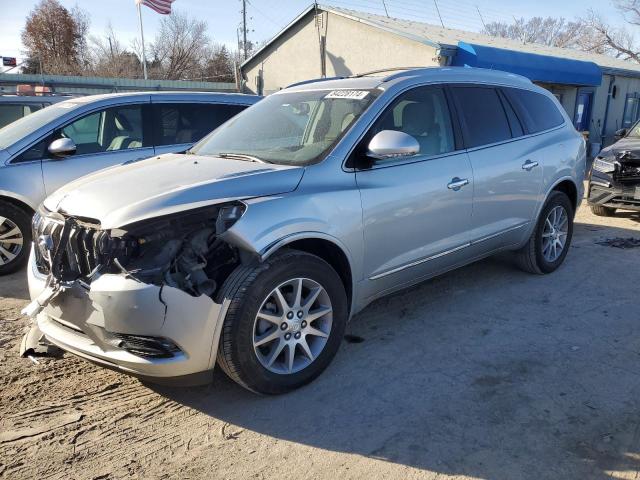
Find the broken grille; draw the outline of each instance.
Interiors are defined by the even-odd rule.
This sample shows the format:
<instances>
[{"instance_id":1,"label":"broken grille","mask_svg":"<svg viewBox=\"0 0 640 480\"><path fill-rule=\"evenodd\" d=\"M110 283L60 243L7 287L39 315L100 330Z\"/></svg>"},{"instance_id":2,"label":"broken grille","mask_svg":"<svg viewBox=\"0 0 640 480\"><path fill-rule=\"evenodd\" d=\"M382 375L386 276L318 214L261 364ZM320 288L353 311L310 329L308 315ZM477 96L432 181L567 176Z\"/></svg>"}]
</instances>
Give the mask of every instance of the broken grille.
<instances>
[{"instance_id":1,"label":"broken grille","mask_svg":"<svg viewBox=\"0 0 640 480\"><path fill-rule=\"evenodd\" d=\"M34 219L33 224L35 248L35 260L39 271L44 274L52 273L56 279L68 281L92 276L91 275L101 263L101 243L105 233L99 230L99 226L85 223L72 218L59 217L55 218L37 215Z\"/></svg>"}]
</instances>

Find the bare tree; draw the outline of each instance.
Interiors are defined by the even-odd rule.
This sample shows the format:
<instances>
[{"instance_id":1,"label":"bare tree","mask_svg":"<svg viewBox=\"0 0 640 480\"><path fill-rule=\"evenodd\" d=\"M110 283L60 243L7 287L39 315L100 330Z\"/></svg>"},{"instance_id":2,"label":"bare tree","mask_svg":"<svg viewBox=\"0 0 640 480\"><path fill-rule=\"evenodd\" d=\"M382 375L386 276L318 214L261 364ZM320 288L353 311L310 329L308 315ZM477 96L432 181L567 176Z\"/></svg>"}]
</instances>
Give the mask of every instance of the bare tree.
<instances>
[{"instance_id":1,"label":"bare tree","mask_svg":"<svg viewBox=\"0 0 640 480\"><path fill-rule=\"evenodd\" d=\"M212 44L205 53L205 57L203 58L201 80L219 82L233 82L235 78L234 71L234 58L233 53L229 51L225 45Z\"/></svg>"},{"instance_id":2,"label":"bare tree","mask_svg":"<svg viewBox=\"0 0 640 480\"><path fill-rule=\"evenodd\" d=\"M207 32L207 22L191 18L184 14L177 12L162 19L160 28L150 48L151 58L150 72L155 77L170 79L184 79L197 77L200 71L200 61L205 54L210 42Z\"/></svg>"},{"instance_id":3,"label":"bare tree","mask_svg":"<svg viewBox=\"0 0 640 480\"><path fill-rule=\"evenodd\" d=\"M90 39L90 53L89 55L92 73L93 75L106 77L135 78L141 77L142 73L141 63L138 56L135 53L124 48L114 32L112 26L108 25L106 33L106 36L101 38L92 36Z\"/></svg>"},{"instance_id":4,"label":"bare tree","mask_svg":"<svg viewBox=\"0 0 640 480\"><path fill-rule=\"evenodd\" d=\"M640 48L633 35L624 27L615 27L607 22L598 14L590 9L586 16L580 18L582 28L576 42L578 48L585 51L609 55L625 60L630 60L640 63ZM626 21L632 25L640 25L640 14L638 13L635 0L621 0L613 3L625 16Z\"/></svg>"},{"instance_id":5,"label":"bare tree","mask_svg":"<svg viewBox=\"0 0 640 480\"><path fill-rule=\"evenodd\" d=\"M590 52L608 55L625 60L640 62L640 46L631 32L626 27L617 27L609 23L600 15L593 10L589 10L587 14L572 21L567 21L561 17L557 19L550 17L545 18L535 17L528 20L522 19L515 19L513 23L495 22L487 24L484 33L494 36L518 40L528 43L537 43L552 46L573 48ZM613 0L614 7L620 12L627 23L633 26L640 26L640 0Z\"/></svg>"},{"instance_id":6,"label":"bare tree","mask_svg":"<svg viewBox=\"0 0 640 480\"><path fill-rule=\"evenodd\" d=\"M27 62L23 70L26 74L40 72L54 74L81 74L86 65L87 45L86 37L89 25L88 16L77 7L69 11L56 0L42 0L27 17L25 28L22 32L22 41L26 49Z\"/></svg>"},{"instance_id":7,"label":"bare tree","mask_svg":"<svg viewBox=\"0 0 640 480\"><path fill-rule=\"evenodd\" d=\"M570 22L563 18L544 17L534 17L527 20L523 18L515 19L513 23L499 22L492 22L487 24L483 32L492 36L512 39L521 41L525 43L536 43L550 46L563 47L571 46L574 42L576 33L579 27L579 22Z\"/></svg>"}]
</instances>

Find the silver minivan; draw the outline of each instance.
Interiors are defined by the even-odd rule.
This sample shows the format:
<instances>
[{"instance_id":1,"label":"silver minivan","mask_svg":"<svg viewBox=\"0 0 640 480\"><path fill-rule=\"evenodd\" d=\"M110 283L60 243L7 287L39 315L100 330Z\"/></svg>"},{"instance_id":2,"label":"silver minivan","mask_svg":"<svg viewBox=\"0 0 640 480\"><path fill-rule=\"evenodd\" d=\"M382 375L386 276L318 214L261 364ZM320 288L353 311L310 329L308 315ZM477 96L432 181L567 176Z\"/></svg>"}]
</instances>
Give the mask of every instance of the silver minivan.
<instances>
[{"instance_id":1,"label":"silver minivan","mask_svg":"<svg viewBox=\"0 0 640 480\"><path fill-rule=\"evenodd\" d=\"M260 393L283 393L310 382L326 368L339 348L347 320L377 298L503 250L513 250L522 269L537 274L551 273L562 264L570 248L574 214L582 199L586 145L553 95L520 76L493 71L464 68L431 68L302 83L275 93L231 119L184 154L170 154L97 173L63 187L45 200L32 223L37 241L28 270L32 302L26 310L49 341L67 351L103 365L159 382L207 382L216 363L240 385Z\"/></svg>"},{"instance_id":2,"label":"silver minivan","mask_svg":"<svg viewBox=\"0 0 640 480\"><path fill-rule=\"evenodd\" d=\"M67 100L35 112L0 129L0 275L12 272L23 266L28 257L28 249L24 247L30 243L30 219L37 206L44 198L69 181L100 169L145 158L163 153L184 151L225 121L260 99L260 96L218 93L199 93L154 92L98 95Z\"/></svg>"}]
</instances>

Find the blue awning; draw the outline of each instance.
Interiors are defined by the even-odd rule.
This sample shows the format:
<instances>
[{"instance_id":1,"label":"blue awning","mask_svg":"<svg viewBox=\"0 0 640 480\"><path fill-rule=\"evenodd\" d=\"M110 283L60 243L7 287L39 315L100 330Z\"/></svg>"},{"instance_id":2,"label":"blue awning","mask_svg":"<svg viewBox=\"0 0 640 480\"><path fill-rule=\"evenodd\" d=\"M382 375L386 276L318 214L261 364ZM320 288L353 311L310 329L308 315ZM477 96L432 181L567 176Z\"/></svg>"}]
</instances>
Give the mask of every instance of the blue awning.
<instances>
[{"instance_id":1,"label":"blue awning","mask_svg":"<svg viewBox=\"0 0 640 480\"><path fill-rule=\"evenodd\" d=\"M602 71L596 63L510 50L463 42L459 42L456 53L453 59L452 65L492 69L506 71L524 76L533 81L558 84L582 86L600 86L602 78Z\"/></svg>"}]
</instances>

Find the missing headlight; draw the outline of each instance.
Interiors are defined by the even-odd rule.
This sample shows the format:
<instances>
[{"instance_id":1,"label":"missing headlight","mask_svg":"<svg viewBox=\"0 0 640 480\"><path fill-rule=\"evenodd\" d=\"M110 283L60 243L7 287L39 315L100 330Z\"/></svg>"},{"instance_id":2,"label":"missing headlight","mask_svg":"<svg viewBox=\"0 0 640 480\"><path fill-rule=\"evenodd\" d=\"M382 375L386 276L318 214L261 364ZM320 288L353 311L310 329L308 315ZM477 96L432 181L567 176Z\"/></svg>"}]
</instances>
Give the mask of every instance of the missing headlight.
<instances>
[{"instance_id":1,"label":"missing headlight","mask_svg":"<svg viewBox=\"0 0 640 480\"><path fill-rule=\"evenodd\" d=\"M180 289L194 296L204 295L213 296L226 277L241 262L236 248L232 247L219 237L242 217L247 207L242 202L232 202L219 206L212 206L146 221L122 228L123 238L133 239L137 246L129 256L117 258L115 264L127 274L142 281L162 286L166 285Z\"/></svg>"}]
</instances>

